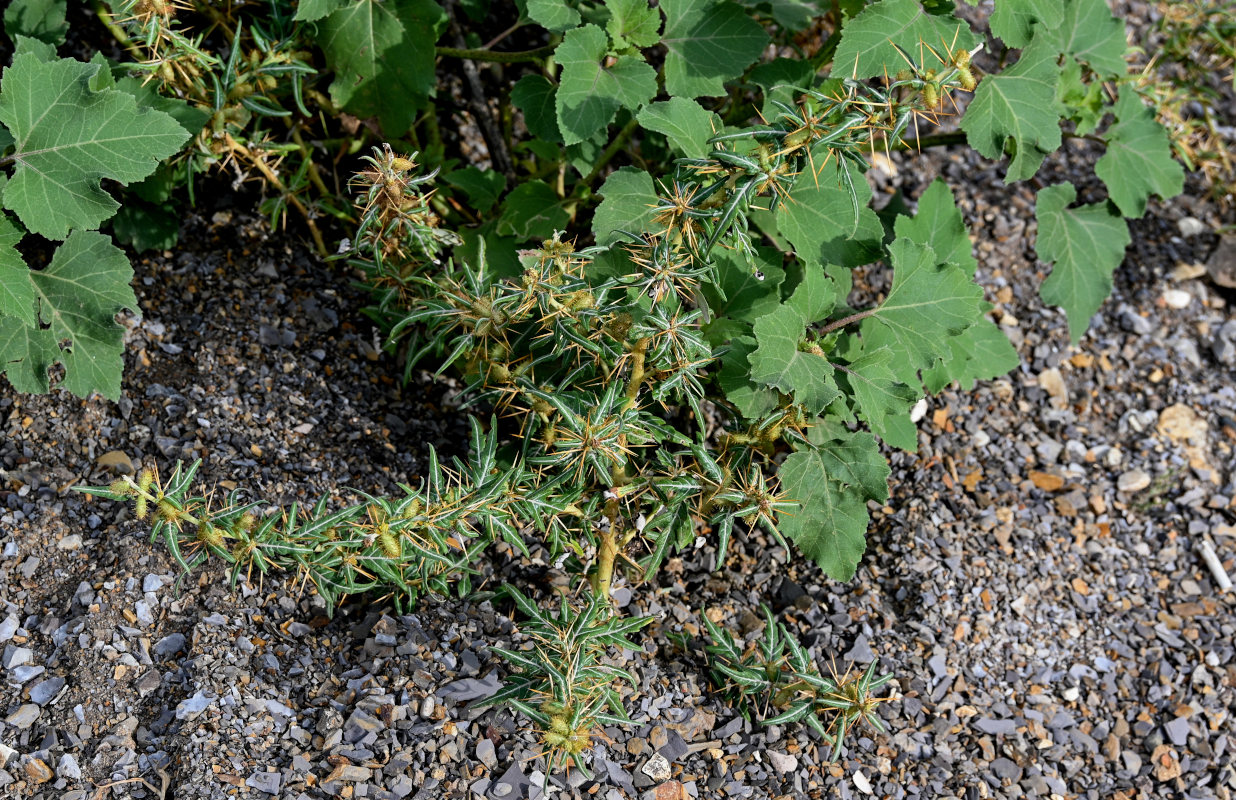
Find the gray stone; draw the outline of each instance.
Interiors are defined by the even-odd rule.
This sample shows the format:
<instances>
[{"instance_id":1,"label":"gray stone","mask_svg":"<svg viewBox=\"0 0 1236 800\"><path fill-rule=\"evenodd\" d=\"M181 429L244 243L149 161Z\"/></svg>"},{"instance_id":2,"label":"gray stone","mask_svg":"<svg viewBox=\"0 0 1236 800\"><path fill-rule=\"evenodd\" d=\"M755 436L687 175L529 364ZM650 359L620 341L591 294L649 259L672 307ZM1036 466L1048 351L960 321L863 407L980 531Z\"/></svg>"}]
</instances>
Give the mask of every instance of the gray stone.
<instances>
[{"instance_id":1,"label":"gray stone","mask_svg":"<svg viewBox=\"0 0 1236 800\"><path fill-rule=\"evenodd\" d=\"M29 727L37 720L40 715L41 711L40 707L33 703L22 704L13 714L6 718L6 722L10 725L23 730Z\"/></svg>"},{"instance_id":2,"label":"gray stone","mask_svg":"<svg viewBox=\"0 0 1236 800\"><path fill-rule=\"evenodd\" d=\"M1127 493L1138 492L1148 487L1151 482L1150 475L1139 469L1134 469L1121 474L1117 481L1117 487L1119 491Z\"/></svg>"},{"instance_id":3,"label":"gray stone","mask_svg":"<svg viewBox=\"0 0 1236 800\"><path fill-rule=\"evenodd\" d=\"M61 756L57 766L56 773L61 777L71 780L80 780L82 776L80 766L72 754L66 753Z\"/></svg>"},{"instance_id":4,"label":"gray stone","mask_svg":"<svg viewBox=\"0 0 1236 800\"><path fill-rule=\"evenodd\" d=\"M3 656L0 662L4 669L9 670L30 663L32 660L33 654L31 649L12 645L6 645L4 649Z\"/></svg>"},{"instance_id":5,"label":"gray stone","mask_svg":"<svg viewBox=\"0 0 1236 800\"><path fill-rule=\"evenodd\" d=\"M763 753L771 766L780 774L786 774L794 772L798 767L798 760L795 756L783 753L774 750L770 750Z\"/></svg>"},{"instance_id":6,"label":"gray stone","mask_svg":"<svg viewBox=\"0 0 1236 800\"><path fill-rule=\"evenodd\" d=\"M16 631L19 626L19 622L15 614L9 614L4 620L0 621L0 642L6 642L13 638Z\"/></svg>"},{"instance_id":7,"label":"gray stone","mask_svg":"<svg viewBox=\"0 0 1236 800\"><path fill-rule=\"evenodd\" d=\"M143 579L142 588L144 592L156 592L165 584L162 576L155 574L147 574Z\"/></svg>"},{"instance_id":8,"label":"gray stone","mask_svg":"<svg viewBox=\"0 0 1236 800\"><path fill-rule=\"evenodd\" d=\"M488 737L484 737L477 742L475 750L476 756L486 768L491 769L496 768L497 762L495 747L492 741Z\"/></svg>"},{"instance_id":9,"label":"gray stone","mask_svg":"<svg viewBox=\"0 0 1236 800\"><path fill-rule=\"evenodd\" d=\"M247 785L262 792L272 795L277 795L281 788L282 780L282 776L277 772L256 771L250 775L246 781Z\"/></svg>"},{"instance_id":10,"label":"gray stone","mask_svg":"<svg viewBox=\"0 0 1236 800\"><path fill-rule=\"evenodd\" d=\"M991 762L992 771L1001 779L1011 782L1016 782L1020 780L1022 773L1022 768L1008 758L1000 757Z\"/></svg>"},{"instance_id":11,"label":"gray stone","mask_svg":"<svg viewBox=\"0 0 1236 800\"><path fill-rule=\"evenodd\" d=\"M983 717L979 717L974 720L974 726L979 730L985 733L993 735L1012 735L1016 733L1017 729L1017 725L1016 720L1010 719L995 719Z\"/></svg>"},{"instance_id":12,"label":"gray stone","mask_svg":"<svg viewBox=\"0 0 1236 800\"><path fill-rule=\"evenodd\" d=\"M654 781L658 782L668 780L671 775L670 763L660 754L656 752L641 768L641 772Z\"/></svg>"},{"instance_id":13,"label":"gray stone","mask_svg":"<svg viewBox=\"0 0 1236 800\"><path fill-rule=\"evenodd\" d=\"M31 688L29 695L30 700L40 706L44 706L54 698L64 686L66 682L64 678L60 677L52 677L40 682Z\"/></svg>"},{"instance_id":14,"label":"gray stone","mask_svg":"<svg viewBox=\"0 0 1236 800\"><path fill-rule=\"evenodd\" d=\"M173 656L184 649L186 644L186 637L181 633L173 633L164 637L157 642L154 647L154 651L155 655L165 658Z\"/></svg>"},{"instance_id":15,"label":"gray stone","mask_svg":"<svg viewBox=\"0 0 1236 800\"><path fill-rule=\"evenodd\" d=\"M1172 743L1177 746L1182 747L1187 744L1190 728L1189 722L1187 717L1176 717L1164 725L1164 729Z\"/></svg>"},{"instance_id":16,"label":"gray stone","mask_svg":"<svg viewBox=\"0 0 1236 800\"><path fill-rule=\"evenodd\" d=\"M213 700L206 695L204 691L199 691L189 698L187 698L179 703L176 708L175 713L176 718L182 720L192 719L198 716L210 706Z\"/></svg>"}]
</instances>

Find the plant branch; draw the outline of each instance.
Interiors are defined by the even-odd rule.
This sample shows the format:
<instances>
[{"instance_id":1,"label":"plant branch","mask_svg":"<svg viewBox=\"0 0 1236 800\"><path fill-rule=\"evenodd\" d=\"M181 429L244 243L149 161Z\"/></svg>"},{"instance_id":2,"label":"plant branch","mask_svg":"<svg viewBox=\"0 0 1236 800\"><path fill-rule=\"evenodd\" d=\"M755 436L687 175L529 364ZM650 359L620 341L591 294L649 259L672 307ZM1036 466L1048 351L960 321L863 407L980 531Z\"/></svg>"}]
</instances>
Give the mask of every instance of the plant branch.
<instances>
[{"instance_id":1,"label":"plant branch","mask_svg":"<svg viewBox=\"0 0 1236 800\"><path fill-rule=\"evenodd\" d=\"M829 323L819 330L819 335L823 336L831 332L845 327L853 323L874 315L878 311L877 307L859 312Z\"/></svg>"},{"instance_id":2,"label":"plant branch","mask_svg":"<svg viewBox=\"0 0 1236 800\"><path fill-rule=\"evenodd\" d=\"M513 63L540 62L553 53L558 45L550 44L533 50L514 52L506 52L481 49L474 49L443 47L435 47L435 55L440 57L461 59L467 61L478 61L496 63Z\"/></svg>"}]
</instances>

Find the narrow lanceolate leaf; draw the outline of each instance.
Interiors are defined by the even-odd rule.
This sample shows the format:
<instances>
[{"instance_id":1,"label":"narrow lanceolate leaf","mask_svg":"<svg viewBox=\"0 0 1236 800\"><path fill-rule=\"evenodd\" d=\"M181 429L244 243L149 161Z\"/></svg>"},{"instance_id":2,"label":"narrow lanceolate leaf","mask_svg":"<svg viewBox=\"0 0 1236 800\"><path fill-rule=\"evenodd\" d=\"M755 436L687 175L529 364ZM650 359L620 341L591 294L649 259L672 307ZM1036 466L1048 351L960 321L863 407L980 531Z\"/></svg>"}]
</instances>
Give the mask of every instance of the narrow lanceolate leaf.
<instances>
[{"instance_id":1,"label":"narrow lanceolate leaf","mask_svg":"<svg viewBox=\"0 0 1236 800\"><path fill-rule=\"evenodd\" d=\"M806 341L806 326L827 318L838 302L836 287L821 269L808 267L802 281L788 301L775 311L757 320L753 326L758 348L749 356L752 381L776 388L804 404L811 413L819 413L842 394L836 383L833 366L819 346Z\"/></svg>"},{"instance_id":2,"label":"narrow lanceolate leaf","mask_svg":"<svg viewBox=\"0 0 1236 800\"><path fill-rule=\"evenodd\" d=\"M1171 145L1166 131L1136 93L1127 86L1122 88L1114 110L1117 122L1106 130L1107 152L1095 165L1095 172L1106 184L1110 197L1126 218L1139 218L1144 215L1149 196L1154 193L1165 199L1176 196L1183 190L1184 174L1182 166L1171 157Z\"/></svg>"},{"instance_id":3,"label":"narrow lanceolate leaf","mask_svg":"<svg viewBox=\"0 0 1236 800\"><path fill-rule=\"evenodd\" d=\"M1009 47L1022 48L1028 45L1034 32L1033 26L1038 25L1041 29L1052 30L1058 28L1064 17L1064 0L1001 0L992 11L990 18L991 31Z\"/></svg>"},{"instance_id":4,"label":"narrow lanceolate leaf","mask_svg":"<svg viewBox=\"0 0 1236 800\"><path fill-rule=\"evenodd\" d=\"M434 65L436 40L446 23L445 11L433 0L356 0L333 11L319 26L317 39L335 76L330 86L331 99L338 105L359 116L379 118L383 127L392 135L400 135L410 127L416 112L433 92L436 84Z\"/></svg>"},{"instance_id":5,"label":"narrow lanceolate leaf","mask_svg":"<svg viewBox=\"0 0 1236 800\"><path fill-rule=\"evenodd\" d=\"M110 179L126 184L143 179L154 171L160 160L173 156L190 137L171 116L151 109L139 110L132 95L112 89L92 92L88 83L101 66L68 59L43 60L32 52L17 55L4 73L0 102L0 120L15 138L14 173L4 188L4 205L16 213L28 230L53 239L64 239L72 228L94 228L113 215L120 205L100 186L101 180Z\"/></svg>"},{"instance_id":6,"label":"narrow lanceolate leaf","mask_svg":"<svg viewBox=\"0 0 1236 800\"><path fill-rule=\"evenodd\" d=\"M836 580L850 580L865 549L865 534L869 520L863 491L856 486L844 486L825 464L818 452L797 452L791 454L782 465L779 472L781 485L787 496L799 504L798 508L778 515L778 528L788 538L795 542L803 554L819 564L828 576Z\"/></svg>"},{"instance_id":7,"label":"narrow lanceolate leaf","mask_svg":"<svg viewBox=\"0 0 1236 800\"><path fill-rule=\"evenodd\" d=\"M652 47L660 42L661 17L659 12L649 6L648 0L608 0L606 5L611 15L606 27L617 49L627 46L639 48Z\"/></svg>"},{"instance_id":8,"label":"narrow lanceolate leaf","mask_svg":"<svg viewBox=\"0 0 1236 800\"><path fill-rule=\"evenodd\" d=\"M891 368L900 381L910 386L920 386L919 370L931 368L939 359L949 356L948 339L959 334L979 320L985 308L981 288L970 279L963 268L953 264L941 264L931 248L906 239L896 239L889 248L893 275L893 285L884 303L869 317L862 321L861 330L865 349L870 352L887 345L895 355Z\"/></svg>"},{"instance_id":9,"label":"narrow lanceolate leaf","mask_svg":"<svg viewBox=\"0 0 1236 800\"><path fill-rule=\"evenodd\" d=\"M705 158L711 149L708 140L718 129L719 121L713 113L705 109L694 100L681 97L674 97L667 101L657 102L645 107L638 115L639 124L646 129L664 134L677 151L691 158Z\"/></svg>"},{"instance_id":10,"label":"narrow lanceolate leaf","mask_svg":"<svg viewBox=\"0 0 1236 800\"><path fill-rule=\"evenodd\" d=\"M998 159L1004 155L1007 146L1012 145L1014 151L1005 182L1028 179L1036 173L1046 154L1059 148L1062 140L1058 121L1064 110L1057 100L1056 87L1059 72L1054 48L1040 36L1035 38L1016 64L997 75L985 77L980 83L961 123L969 144L987 158Z\"/></svg>"},{"instance_id":11,"label":"narrow lanceolate leaf","mask_svg":"<svg viewBox=\"0 0 1236 800\"><path fill-rule=\"evenodd\" d=\"M725 94L724 82L737 78L759 58L769 41L767 33L751 16L749 11L732 2L713 0L664 0L659 4L666 20L662 40L668 51L664 67L666 90L671 95L684 97L715 96Z\"/></svg>"},{"instance_id":12,"label":"narrow lanceolate leaf","mask_svg":"<svg viewBox=\"0 0 1236 800\"><path fill-rule=\"evenodd\" d=\"M652 231L653 208L657 201L657 196L651 176L643 170L632 167L623 167L611 174L606 180L599 192L603 199L593 216L593 232L598 244L607 245L628 239L618 232L623 231L635 234Z\"/></svg>"},{"instance_id":13,"label":"narrow lanceolate leaf","mask_svg":"<svg viewBox=\"0 0 1236 800\"><path fill-rule=\"evenodd\" d=\"M19 299L29 300L32 294L39 325L28 325L29 315L0 316L0 368L18 392L41 393L49 390L48 370L55 362L65 364L63 387L83 398L96 391L113 400L119 398L123 348L123 329L115 322L114 315L124 308L137 309L137 302L131 288L132 269L122 251L114 246L109 238L95 231L74 231L56 251L48 267L42 270L27 270L24 280L27 286ZM0 270L4 270L5 283L19 279L11 259L15 254L10 245L0 245ZM12 239L12 227L5 221L7 228L0 236L5 241Z\"/></svg>"},{"instance_id":14,"label":"narrow lanceolate leaf","mask_svg":"<svg viewBox=\"0 0 1236 800\"><path fill-rule=\"evenodd\" d=\"M913 58L919 68L938 70L949 60L950 52L960 49L971 50L978 40L965 23L955 18L927 14L918 0L882 0L865 8L843 26L841 41L835 54L833 76L859 79L892 76L909 66L898 47Z\"/></svg>"},{"instance_id":15,"label":"narrow lanceolate leaf","mask_svg":"<svg viewBox=\"0 0 1236 800\"><path fill-rule=\"evenodd\" d=\"M973 277L977 269L977 262L972 253L972 244L964 218L956 206L954 197L947 183L938 177L920 197L917 212L913 217L899 216L896 220L894 227L897 238L905 238L931 247L941 262L955 264L963 268L968 276Z\"/></svg>"},{"instance_id":16,"label":"narrow lanceolate leaf","mask_svg":"<svg viewBox=\"0 0 1236 800\"><path fill-rule=\"evenodd\" d=\"M1057 53L1066 54L1087 64L1104 78L1116 78L1124 75L1127 70L1125 55L1127 48L1125 23L1113 16L1106 0L1071 0L1064 5L1064 13L1062 23L1050 31L1036 34L1035 38L1049 40Z\"/></svg>"},{"instance_id":17,"label":"narrow lanceolate leaf","mask_svg":"<svg viewBox=\"0 0 1236 800\"><path fill-rule=\"evenodd\" d=\"M607 66L608 38L604 30L591 24L568 32L555 52L555 56L562 69L556 100L558 123L566 144L574 144L587 140L610 124L619 108L637 109L651 100L657 91L656 71L640 57L628 55L620 56Z\"/></svg>"},{"instance_id":18,"label":"narrow lanceolate leaf","mask_svg":"<svg viewBox=\"0 0 1236 800\"><path fill-rule=\"evenodd\" d=\"M1122 261L1124 252L1131 240L1127 224L1110 203L1086 205L1076 208L1067 207L1077 198L1073 184L1065 183L1048 187L1038 192L1036 214L1038 229L1036 249L1039 259L1053 264L1052 274L1040 286L1041 297L1046 303L1062 306L1067 313L1071 341L1076 345L1087 328L1091 317L1110 293L1112 286L1111 275Z\"/></svg>"}]
</instances>

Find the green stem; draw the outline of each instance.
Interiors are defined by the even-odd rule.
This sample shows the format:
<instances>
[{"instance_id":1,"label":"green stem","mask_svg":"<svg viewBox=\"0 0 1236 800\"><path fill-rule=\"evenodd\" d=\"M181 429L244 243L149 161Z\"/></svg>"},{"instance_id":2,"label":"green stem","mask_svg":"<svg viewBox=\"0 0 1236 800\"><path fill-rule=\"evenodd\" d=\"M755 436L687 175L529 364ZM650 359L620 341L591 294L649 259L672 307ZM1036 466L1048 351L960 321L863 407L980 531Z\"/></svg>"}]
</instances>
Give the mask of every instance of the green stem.
<instances>
[{"instance_id":1,"label":"green stem","mask_svg":"<svg viewBox=\"0 0 1236 800\"><path fill-rule=\"evenodd\" d=\"M506 52L478 49L463 49L447 47L435 47L435 54L439 57L454 58L497 63L509 63L540 62L553 53L558 45L550 44L533 50L514 52Z\"/></svg>"},{"instance_id":2,"label":"green stem","mask_svg":"<svg viewBox=\"0 0 1236 800\"><path fill-rule=\"evenodd\" d=\"M878 310L878 308L872 308L848 316L830 323L820 329L819 335L822 336L861 320L874 315Z\"/></svg>"}]
</instances>

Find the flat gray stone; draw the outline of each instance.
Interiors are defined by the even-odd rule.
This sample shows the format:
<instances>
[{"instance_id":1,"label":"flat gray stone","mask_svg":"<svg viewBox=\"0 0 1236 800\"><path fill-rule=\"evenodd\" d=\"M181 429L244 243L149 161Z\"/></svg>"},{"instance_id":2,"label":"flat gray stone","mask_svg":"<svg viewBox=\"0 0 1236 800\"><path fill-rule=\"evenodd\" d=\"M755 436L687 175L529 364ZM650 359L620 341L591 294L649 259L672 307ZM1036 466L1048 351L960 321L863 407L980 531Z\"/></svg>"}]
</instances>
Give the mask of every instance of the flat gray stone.
<instances>
[{"instance_id":1,"label":"flat gray stone","mask_svg":"<svg viewBox=\"0 0 1236 800\"><path fill-rule=\"evenodd\" d=\"M1176 717L1164 725L1164 729L1172 743L1177 746L1186 746L1191 728L1187 717Z\"/></svg>"}]
</instances>

